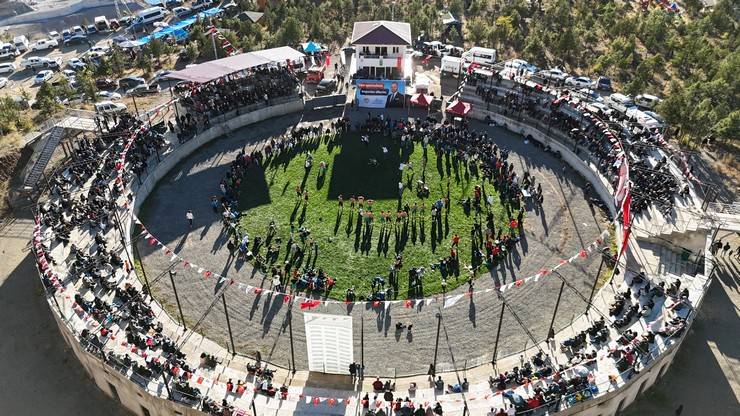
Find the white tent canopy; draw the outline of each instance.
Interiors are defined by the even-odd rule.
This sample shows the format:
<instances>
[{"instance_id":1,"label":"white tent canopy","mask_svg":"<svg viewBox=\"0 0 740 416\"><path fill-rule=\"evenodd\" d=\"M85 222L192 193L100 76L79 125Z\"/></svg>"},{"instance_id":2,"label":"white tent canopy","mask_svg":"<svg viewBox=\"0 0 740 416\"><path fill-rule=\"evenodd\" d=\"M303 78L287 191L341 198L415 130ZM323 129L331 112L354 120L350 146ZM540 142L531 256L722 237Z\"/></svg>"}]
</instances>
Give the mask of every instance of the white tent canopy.
<instances>
[{"instance_id":1,"label":"white tent canopy","mask_svg":"<svg viewBox=\"0 0 740 416\"><path fill-rule=\"evenodd\" d=\"M284 46L281 47L240 54L195 65L180 71L174 71L168 75L169 77L198 83L206 83L225 76L248 69L274 63L283 63L289 60L291 61L302 60L306 55L290 47Z\"/></svg>"}]
</instances>

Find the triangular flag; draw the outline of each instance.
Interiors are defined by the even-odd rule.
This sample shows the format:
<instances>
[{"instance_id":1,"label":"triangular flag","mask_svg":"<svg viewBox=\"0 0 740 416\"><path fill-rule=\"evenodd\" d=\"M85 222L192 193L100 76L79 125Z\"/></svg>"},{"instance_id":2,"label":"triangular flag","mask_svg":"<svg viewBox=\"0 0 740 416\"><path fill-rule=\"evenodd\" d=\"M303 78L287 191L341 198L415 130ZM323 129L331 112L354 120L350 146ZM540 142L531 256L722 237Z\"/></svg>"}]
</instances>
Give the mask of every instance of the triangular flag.
<instances>
[{"instance_id":1,"label":"triangular flag","mask_svg":"<svg viewBox=\"0 0 740 416\"><path fill-rule=\"evenodd\" d=\"M411 308L413 305L413 301L409 299L408 299L404 301L404 304L406 308Z\"/></svg>"},{"instance_id":2,"label":"triangular flag","mask_svg":"<svg viewBox=\"0 0 740 416\"><path fill-rule=\"evenodd\" d=\"M586 251L587 250L581 249L579 252L579 256L582 258L586 258L588 255Z\"/></svg>"},{"instance_id":3,"label":"triangular flag","mask_svg":"<svg viewBox=\"0 0 740 416\"><path fill-rule=\"evenodd\" d=\"M446 298L444 304L444 308L448 308L452 306L464 296L464 294L459 294L457 295L451 296Z\"/></svg>"}]
</instances>

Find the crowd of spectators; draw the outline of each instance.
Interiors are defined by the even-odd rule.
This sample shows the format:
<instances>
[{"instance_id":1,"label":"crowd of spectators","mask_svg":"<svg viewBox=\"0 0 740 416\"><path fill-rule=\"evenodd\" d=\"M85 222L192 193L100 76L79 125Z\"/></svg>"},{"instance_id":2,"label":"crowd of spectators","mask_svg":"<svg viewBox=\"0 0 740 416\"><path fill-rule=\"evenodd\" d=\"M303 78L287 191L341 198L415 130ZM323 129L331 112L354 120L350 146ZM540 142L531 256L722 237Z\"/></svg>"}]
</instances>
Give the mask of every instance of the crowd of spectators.
<instances>
[{"instance_id":1,"label":"crowd of spectators","mask_svg":"<svg viewBox=\"0 0 740 416\"><path fill-rule=\"evenodd\" d=\"M181 88L182 105L190 112L210 118L244 107L262 103L268 106L273 99L297 94L298 78L285 67L275 68L256 69L245 76L235 76L227 78L222 78L206 84L192 85L188 88Z\"/></svg>"},{"instance_id":2,"label":"crowd of spectators","mask_svg":"<svg viewBox=\"0 0 740 416\"><path fill-rule=\"evenodd\" d=\"M476 84L475 92L487 105L488 109L513 118L527 117L539 121L549 129L555 129L571 139L576 155L585 147L605 177L610 178L615 189L618 181L622 149L605 135L591 116L605 121L616 134L625 151L630 168L630 179L633 185L632 211L634 215L643 212L653 203L667 220L675 215L676 198L688 196L689 192L688 180L670 172L668 160L670 154L660 128L641 125L634 114L621 113L603 106L586 106L583 100L576 104L571 103L571 91L562 91L560 97L553 96L539 85L531 83L517 83L511 88L503 87L498 80L494 85Z\"/></svg>"}]
</instances>

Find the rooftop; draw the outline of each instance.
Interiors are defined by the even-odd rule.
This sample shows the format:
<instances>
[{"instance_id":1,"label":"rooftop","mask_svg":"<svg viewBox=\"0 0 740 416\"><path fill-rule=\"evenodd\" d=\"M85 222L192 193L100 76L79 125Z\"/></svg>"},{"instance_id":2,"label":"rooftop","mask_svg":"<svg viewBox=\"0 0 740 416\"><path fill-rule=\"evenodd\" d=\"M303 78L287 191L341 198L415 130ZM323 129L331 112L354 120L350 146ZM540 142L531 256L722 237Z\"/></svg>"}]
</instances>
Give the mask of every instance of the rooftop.
<instances>
[{"instance_id":1,"label":"rooftop","mask_svg":"<svg viewBox=\"0 0 740 416\"><path fill-rule=\"evenodd\" d=\"M380 21L373 21L355 22L352 37L352 44L387 45L402 45L406 46L411 45L411 31L409 23L402 22L386 21L382 20Z\"/></svg>"}]
</instances>

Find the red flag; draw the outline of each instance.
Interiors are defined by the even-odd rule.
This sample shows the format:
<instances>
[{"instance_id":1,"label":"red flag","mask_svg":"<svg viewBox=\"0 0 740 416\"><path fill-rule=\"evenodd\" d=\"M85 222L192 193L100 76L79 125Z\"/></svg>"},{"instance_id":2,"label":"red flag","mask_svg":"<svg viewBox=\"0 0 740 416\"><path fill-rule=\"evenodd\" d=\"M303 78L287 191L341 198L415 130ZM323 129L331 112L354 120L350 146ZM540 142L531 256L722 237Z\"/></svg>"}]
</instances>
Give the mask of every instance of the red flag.
<instances>
[{"instance_id":1,"label":"red flag","mask_svg":"<svg viewBox=\"0 0 740 416\"><path fill-rule=\"evenodd\" d=\"M261 288L254 288L254 289L255 294L259 294L264 290Z\"/></svg>"},{"instance_id":2,"label":"red flag","mask_svg":"<svg viewBox=\"0 0 740 416\"><path fill-rule=\"evenodd\" d=\"M284 302L289 302L291 299L291 295L286 295L288 294L284 295Z\"/></svg>"},{"instance_id":3,"label":"red flag","mask_svg":"<svg viewBox=\"0 0 740 416\"><path fill-rule=\"evenodd\" d=\"M212 272L207 270L204 273L204 275L206 279L211 277L212 276Z\"/></svg>"},{"instance_id":4,"label":"red flag","mask_svg":"<svg viewBox=\"0 0 740 416\"><path fill-rule=\"evenodd\" d=\"M190 263L188 261L184 261L183 263L183 267L187 267L186 268L190 266Z\"/></svg>"},{"instance_id":5,"label":"red flag","mask_svg":"<svg viewBox=\"0 0 740 416\"><path fill-rule=\"evenodd\" d=\"M406 299L404 303L406 308L411 308L413 305L413 301L409 299Z\"/></svg>"},{"instance_id":6,"label":"red flag","mask_svg":"<svg viewBox=\"0 0 740 416\"><path fill-rule=\"evenodd\" d=\"M300 308L301 310L310 309L314 308L321 304L319 300L308 300L300 303Z\"/></svg>"},{"instance_id":7,"label":"red flag","mask_svg":"<svg viewBox=\"0 0 740 416\"><path fill-rule=\"evenodd\" d=\"M373 307L379 307L380 305L380 301L376 301L378 300L374 301L373 300L373 304L372 302Z\"/></svg>"},{"instance_id":8,"label":"red flag","mask_svg":"<svg viewBox=\"0 0 740 416\"><path fill-rule=\"evenodd\" d=\"M328 53L326 53L325 64L326 67L330 66L330 54Z\"/></svg>"},{"instance_id":9,"label":"red flag","mask_svg":"<svg viewBox=\"0 0 740 416\"><path fill-rule=\"evenodd\" d=\"M539 272L541 276L545 276L549 274L550 272L550 270L545 268L541 268Z\"/></svg>"},{"instance_id":10,"label":"red flag","mask_svg":"<svg viewBox=\"0 0 740 416\"><path fill-rule=\"evenodd\" d=\"M523 283L523 280L522 279L518 279L517 281L516 279L515 285L516 287L520 287Z\"/></svg>"},{"instance_id":11,"label":"red flag","mask_svg":"<svg viewBox=\"0 0 740 416\"><path fill-rule=\"evenodd\" d=\"M588 257L588 254L586 250L585 249L581 249L579 252L579 256L582 258L584 258Z\"/></svg>"},{"instance_id":12,"label":"red flag","mask_svg":"<svg viewBox=\"0 0 740 416\"><path fill-rule=\"evenodd\" d=\"M562 259L561 259L559 263L561 265L567 264L568 262L568 260Z\"/></svg>"},{"instance_id":13,"label":"red flag","mask_svg":"<svg viewBox=\"0 0 740 416\"><path fill-rule=\"evenodd\" d=\"M149 239L149 242L148 240L150 246L152 246L156 245L157 241L156 238L153 237Z\"/></svg>"},{"instance_id":14,"label":"red flag","mask_svg":"<svg viewBox=\"0 0 740 416\"><path fill-rule=\"evenodd\" d=\"M314 406L318 406L320 402L320 398L318 397L314 397L313 400L313 404Z\"/></svg>"}]
</instances>

